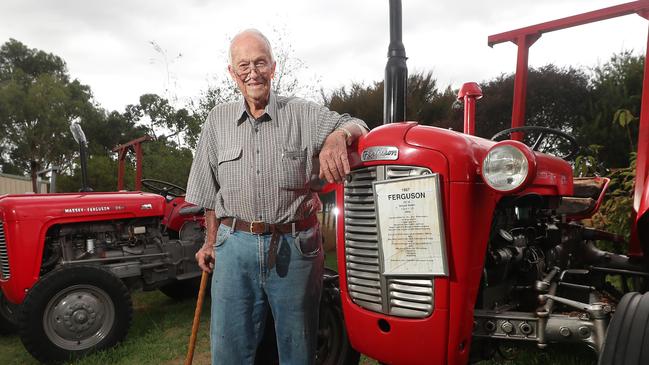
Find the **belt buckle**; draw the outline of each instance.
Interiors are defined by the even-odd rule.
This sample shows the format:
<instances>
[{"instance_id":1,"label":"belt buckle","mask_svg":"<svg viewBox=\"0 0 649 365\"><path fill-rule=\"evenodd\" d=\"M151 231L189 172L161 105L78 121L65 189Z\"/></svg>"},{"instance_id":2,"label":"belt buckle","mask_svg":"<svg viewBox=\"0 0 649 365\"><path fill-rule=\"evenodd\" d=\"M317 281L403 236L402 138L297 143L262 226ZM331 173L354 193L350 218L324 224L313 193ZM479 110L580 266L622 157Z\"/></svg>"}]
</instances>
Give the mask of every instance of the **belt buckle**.
<instances>
[{"instance_id":1,"label":"belt buckle","mask_svg":"<svg viewBox=\"0 0 649 365\"><path fill-rule=\"evenodd\" d=\"M265 231L265 223L262 221L252 221L251 223L250 221L250 225L249 229L252 234L263 234ZM258 228L260 224L260 227L261 225L259 233L255 228L256 224Z\"/></svg>"}]
</instances>

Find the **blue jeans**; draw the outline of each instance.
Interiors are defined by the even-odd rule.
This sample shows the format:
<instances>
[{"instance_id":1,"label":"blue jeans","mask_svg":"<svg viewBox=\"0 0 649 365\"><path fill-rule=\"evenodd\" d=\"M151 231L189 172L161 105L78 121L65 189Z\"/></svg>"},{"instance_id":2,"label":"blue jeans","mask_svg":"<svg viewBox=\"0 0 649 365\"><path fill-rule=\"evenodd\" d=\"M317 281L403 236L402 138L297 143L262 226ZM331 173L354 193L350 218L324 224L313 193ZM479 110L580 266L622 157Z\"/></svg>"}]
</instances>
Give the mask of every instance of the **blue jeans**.
<instances>
[{"instance_id":1,"label":"blue jeans","mask_svg":"<svg viewBox=\"0 0 649 365\"><path fill-rule=\"evenodd\" d=\"M211 338L212 364L232 365L253 363L256 349L263 336L267 309L270 306L274 320L280 364L306 365L314 363L317 338L319 304L322 287L323 261L322 240L319 225L305 231L281 235L277 247L276 264L271 270L268 265L268 257L271 235L255 235L235 230L222 224L218 229L215 252L215 265L212 283Z\"/></svg>"}]
</instances>

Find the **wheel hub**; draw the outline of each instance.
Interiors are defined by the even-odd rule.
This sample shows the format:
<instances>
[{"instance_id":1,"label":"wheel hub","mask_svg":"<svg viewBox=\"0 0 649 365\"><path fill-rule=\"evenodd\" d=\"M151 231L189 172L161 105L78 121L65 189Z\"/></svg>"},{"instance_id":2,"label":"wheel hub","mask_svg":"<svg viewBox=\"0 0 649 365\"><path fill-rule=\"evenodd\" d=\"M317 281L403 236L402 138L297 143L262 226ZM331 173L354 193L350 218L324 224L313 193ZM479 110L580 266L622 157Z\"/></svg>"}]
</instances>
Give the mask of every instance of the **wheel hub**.
<instances>
[{"instance_id":1,"label":"wheel hub","mask_svg":"<svg viewBox=\"0 0 649 365\"><path fill-rule=\"evenodd\" d=\"M90 328L95 322L97 315L94 308L86 303L79 302L71 305L69 307L65 312L63 319L63 323L68 331L77 333L82 332Z\"/></svg>"},{"instance_id":2,"label":"wheel hub","mask_svg":"<svg viewBox=\"0 0 649 365\"><path fill-rule=\"evenodd\" d=\"M75 286L61 292L50 301L45 311L43 319L45 332L50 339L61 347L72 350L78 350L87 348L96 344L106 336L113 324L114 318L114 307L111 300L105 292L97 287L85 286Z\"/></svg>"}]
</instances>

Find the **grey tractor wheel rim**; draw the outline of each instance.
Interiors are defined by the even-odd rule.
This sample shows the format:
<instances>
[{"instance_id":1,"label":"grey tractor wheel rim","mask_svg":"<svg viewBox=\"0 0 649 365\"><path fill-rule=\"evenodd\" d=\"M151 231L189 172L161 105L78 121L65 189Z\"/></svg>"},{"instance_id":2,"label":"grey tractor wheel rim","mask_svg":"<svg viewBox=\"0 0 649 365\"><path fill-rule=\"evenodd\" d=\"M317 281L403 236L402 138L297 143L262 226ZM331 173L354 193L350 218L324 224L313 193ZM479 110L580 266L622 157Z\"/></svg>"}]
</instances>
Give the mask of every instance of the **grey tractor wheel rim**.
<instances>
[{"instance_id":1,"label":"grey tractor wheel rim","mask_svg":"<svg viewBox=\"0 0 649 365\"><path fill-rule=\"evenodd\" d=\"M66 350L73 351L85 350L98 344L108 335L115 321L115 308L113 302L105 291L95 286L89 285L73 285L59 292L48 302L43 315L43 326L46 336L57 346Z\"/></svg>"}]
</instances>

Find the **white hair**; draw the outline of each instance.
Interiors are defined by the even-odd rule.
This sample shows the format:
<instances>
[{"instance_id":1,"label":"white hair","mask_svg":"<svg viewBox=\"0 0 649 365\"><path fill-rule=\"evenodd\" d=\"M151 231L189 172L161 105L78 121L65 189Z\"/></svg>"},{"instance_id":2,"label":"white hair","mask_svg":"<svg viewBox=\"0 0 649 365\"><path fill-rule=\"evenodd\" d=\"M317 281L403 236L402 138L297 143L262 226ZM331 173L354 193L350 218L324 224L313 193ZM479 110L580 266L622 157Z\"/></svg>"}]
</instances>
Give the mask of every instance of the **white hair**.
<instances>
[{"instance_id":1,"label":"white hair","mask_svg":"<svg viewBox=\"0 0 649 365\"><path fill-rule=\"evenodd\" d=\"M230 65L233 66L232 51L232 47L236 39L240 36L246 34L251 34L255 35L261 39L266 45L272 62L275 62L274 58L272 48L270 43L267 37L260 31L254 28L250 28L242 31L236 34L231 40L229 49L228 53L228 57Z\"/></svg>"}]
</instances>

